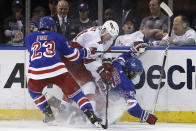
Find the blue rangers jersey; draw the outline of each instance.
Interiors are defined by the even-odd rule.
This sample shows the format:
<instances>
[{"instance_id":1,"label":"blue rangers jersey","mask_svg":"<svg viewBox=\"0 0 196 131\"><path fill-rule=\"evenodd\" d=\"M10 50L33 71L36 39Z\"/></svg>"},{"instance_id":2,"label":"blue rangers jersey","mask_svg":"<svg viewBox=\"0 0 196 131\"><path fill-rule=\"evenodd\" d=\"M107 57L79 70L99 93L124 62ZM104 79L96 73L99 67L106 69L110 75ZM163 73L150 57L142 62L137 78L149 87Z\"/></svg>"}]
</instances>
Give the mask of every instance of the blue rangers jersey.
<instances>
[{"instance_id":1,"label":"blue rangers jersey","mask_svg":"<svg viewBox=\"0 0 196 131\"><path fill-rule=\"evenodd\" d=\"M125 66L125 62L129 59L134 58L129 54L131 53L125 53L121 55L116 59L112 62L112 63L114 67L114 71L112 73L114 83L114 87L111 90L111 92L117 92L121 95L125 97L130 97L128 96L132 95L132 98L136 92L135 90L135 86L132 81L128 78L123 69L123 66Z\"/></svg>"},{"instance_id":2,"label":"blue rangers jersey","mask_svg":"<svg viewBox=\"0 0 196 131\"><path fill-rule=\"evenodd\" d=\"M75 62L79 61L83 58L85 54L85 50L83 49L78 49L68 46L68 42L66 38L62 35L58 33L54 32L34 32L30 34L29 34L25 37L25 41L28 51L30 54L29 58L29 62L28 77L36 80L41 79L43 79L53 77L61 74L67 72L67 70L64 63L62 62L61 61L60 55L62 54L68 59L71 61Z\"/></svg>"}]
</instances>

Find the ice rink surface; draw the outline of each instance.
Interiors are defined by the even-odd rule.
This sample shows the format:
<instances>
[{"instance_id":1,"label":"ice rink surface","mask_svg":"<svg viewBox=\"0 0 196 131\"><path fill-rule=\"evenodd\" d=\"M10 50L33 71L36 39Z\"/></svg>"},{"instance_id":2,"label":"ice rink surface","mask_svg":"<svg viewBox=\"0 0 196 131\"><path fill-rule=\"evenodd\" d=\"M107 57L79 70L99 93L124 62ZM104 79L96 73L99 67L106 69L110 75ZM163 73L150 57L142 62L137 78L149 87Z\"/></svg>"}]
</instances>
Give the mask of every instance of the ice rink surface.
<instances>
[{"instance_id":1,"label":"ice rink surface","mask_svg":"<svg viewBox=\"0 0 196 131\"><path fill-rule=\"evenodd\" d=\"M23 121L19 120L21 121L0 121L0 131L96 131L105 130L103 129L94 127L94 126L88 124L82 125L69 125L61 123L59 125L55 126L50 126L43 123L41 122L43 121ZM196 131L196 124L175 124L159 123L153 126L145 124L137 123L130 123L124 122L122 123L118 123L114 125L109 125L108 131Z\"/></svg>"}]
</instances>

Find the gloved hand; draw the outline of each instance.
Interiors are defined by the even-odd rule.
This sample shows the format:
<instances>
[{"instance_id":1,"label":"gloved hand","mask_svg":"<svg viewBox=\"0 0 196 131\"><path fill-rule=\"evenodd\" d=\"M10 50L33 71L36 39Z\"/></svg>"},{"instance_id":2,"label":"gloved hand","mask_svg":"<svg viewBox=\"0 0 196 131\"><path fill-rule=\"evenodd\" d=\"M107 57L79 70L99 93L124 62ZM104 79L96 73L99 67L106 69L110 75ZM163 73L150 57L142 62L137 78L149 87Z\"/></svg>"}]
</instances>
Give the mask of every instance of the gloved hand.
<instances>
[{"instance_id":1,"label":"gloved hand","mask_svg":"<svg viewBox=\"0 0 196 131\"><path fill-rule=\"evenodd\" d=\"M109 70L107 71L113 72L113 70L112 59L110 58L104 58L102 61L102 63L104 67L104 69Z\"/></svg>"},{"instance_id":2,"label":"gloved hand","mask_svg":"<svg viewBox=\"0 0 196 131\"><path fill-rule=\"evenodd\" d=\"M111 89L111 86L105 85L107 84L103 82L101 78L97 81L98 88L99 87L100 88L102 92L106 93L108 87L108 91L112 90Z\"/></svg>"},{"instance_id":3,"label":"gloved hand","mask_svg":"<svg viewBox=\"0 0 196 131\"><path fill-rule=\"evenodd\" d=\"M135 56L139 56L139 55L143 54L148 46L148 44L141 41L137 41L139 42L134 42L133 46L130 48L131 55Z\"/></svg>"},{"instance_id":4,"label":"gloved hand","mask_svg":"<svg viewBox=\"0 0 196 131\"><path fill-rule=\"evenodd\" d=\"M112 84L113 82L112 77L112 73L104 68L104 66L100 66L97 70L97 72L100 76L103 82L107 84Z\"/></svg>"},{"instance_id":5,"label":"gloved hand","mask_svg":"<svg viewBox=\"0 0 196 131\"><path fill-rule=\"evenodd\" d=\"M88 58L95 54L97 52L94 52L98 49L94 47L90 47L88 48L84 48L85 54L84 56L87 58Z\"/></svg>"}]
</instances>

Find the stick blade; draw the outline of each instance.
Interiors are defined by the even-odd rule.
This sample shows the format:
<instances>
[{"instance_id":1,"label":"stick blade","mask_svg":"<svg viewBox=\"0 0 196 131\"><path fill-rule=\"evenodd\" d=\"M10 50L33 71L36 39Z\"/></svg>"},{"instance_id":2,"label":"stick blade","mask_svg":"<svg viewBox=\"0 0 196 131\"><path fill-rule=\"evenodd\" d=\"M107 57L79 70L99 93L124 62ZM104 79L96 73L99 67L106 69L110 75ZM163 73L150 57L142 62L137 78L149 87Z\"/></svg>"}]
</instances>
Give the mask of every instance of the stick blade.
<instances>
[{"instance_id":1,"label":"stick blade","mask_svg":"<svg viewBox=\"0 0 196 131\"><path fill-rule=\"evenodd\" d=\"M106 125L102 125L101 123L101 127L104 129L107 129L108 127L107 123Z\"/></svg>"},{"instance_id":2,"label":"stick blade","mask_svg":"<svg viewBox=\"0 0 196 131\"><path fill-rule=\"evenodd\" d=\"M171 10L168 6L169 5L166 5L163 1L160 5L161 8L167 13L169 17L173 16L173 12Z\"/></svg>"}]
</instances>

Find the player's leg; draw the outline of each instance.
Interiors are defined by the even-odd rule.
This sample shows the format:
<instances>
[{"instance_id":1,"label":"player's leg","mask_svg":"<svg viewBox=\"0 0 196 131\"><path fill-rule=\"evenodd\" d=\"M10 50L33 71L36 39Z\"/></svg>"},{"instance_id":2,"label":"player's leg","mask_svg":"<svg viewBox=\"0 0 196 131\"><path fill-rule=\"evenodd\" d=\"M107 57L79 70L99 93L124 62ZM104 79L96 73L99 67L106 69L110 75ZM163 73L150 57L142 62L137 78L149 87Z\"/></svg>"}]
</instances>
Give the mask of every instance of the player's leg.
<instances>
[{"instance_id":1,"label":"player's leg","mask_svg":"<svg viewBox=\"0 0 196 131\"><path fill-rule=\"evenodd\" d=\"M66 73L61 75L56 79L56 81L55 85L56 84L62 89L63 93L75 102L79 106L80 110L82 110L86 115L88 117L92 124L99 123L102 121L101 119L96 117L94 113L94 111L90 102L89 101L89 100L80 89L79 85L76 82L69 73Z\"/></svg>"},{"instance_id":2,"label":"player's leg","mask_svg":"<svg viewBox=\"0 0 196 131\"><path fill-rule=\"evenodd\" d=\"M37 80L29 79L28 84L28 89L29 93L35 104L45 115L45 118L43 120L44 123L47 123L53 121L55 119L52 111L50 106L47 101L45 96L42 94L43 88L48 84L43 80Z\"/></svg>"},{"instance_id":3,"label":"player's leg","mask_svg":"<svg viewBox=\"0 0 196 131\"><path fill-rule=\"evenodd\" d=\"M70 73L80 86L82 90L87 97L89 99L94 110L95 112L96 110L96 103L94 99L95 95L95 91L96 87L93 81L94 79L90 71L88 71L84 65L83 61L82 61L75 63L71 62L66 59L63 59L63 61L65 64Z\"/></svg>"},{"instance_id":4,"label":"player's leg","mask_svg":"<svg viewBox=\"0 0 196 131\"><path fill-rule=\"evenodd\" d=\"M89 99L94 111L96 111L96 108L95 95L96 86L94 82L92 81L90 81L88 82L82 86L81 85L81 89L83 92L87 97Z\"/></svg>"},{"instance_id":5,"label":"player's leg","mask_svg":"<svg viewBox=\"0 0 196 131\"><path fill-rule=\"evenodd\" d=\"M133 116L138 118L142 121L140 122L146 122L150 124L155 124L157 120L157 117L154 115L145 110L143 110L139 104L136 99L131 96L130 96L126 98L126 100L128 107L128 113Z\"/></svg>"}]
</instances>

